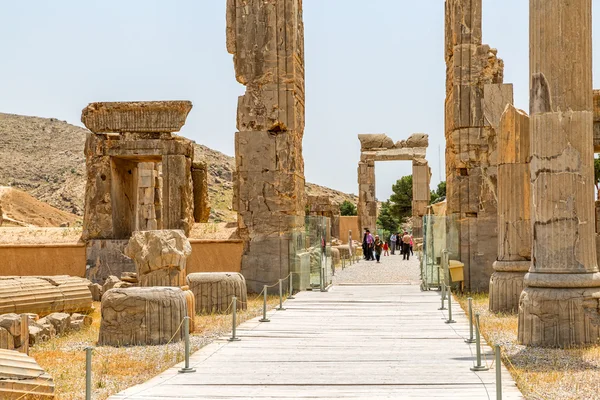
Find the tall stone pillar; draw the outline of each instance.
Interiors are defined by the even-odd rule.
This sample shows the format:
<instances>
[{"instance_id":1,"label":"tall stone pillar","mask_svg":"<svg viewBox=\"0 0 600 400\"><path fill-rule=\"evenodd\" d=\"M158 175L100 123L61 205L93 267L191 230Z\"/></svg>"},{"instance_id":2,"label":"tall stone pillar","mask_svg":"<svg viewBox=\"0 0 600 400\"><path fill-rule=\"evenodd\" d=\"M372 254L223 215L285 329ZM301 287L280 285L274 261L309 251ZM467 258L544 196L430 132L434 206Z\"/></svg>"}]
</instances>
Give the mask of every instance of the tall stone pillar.
<instances>
[{"instance_id":1,"label":"tall stone pillar","mask_svg":"<svg viewBox=\"0 0 600 400\"><path fill-rule=\"evenodd\" d=\"M518 338L522 344L535 346L564 347L596 343L599 337L598 320L598 299L600 295L600 276L597 265L594 220L592 72L592 0L530 0L530 22L531 154L530 175L532 186L532 228L533 239L531 268L525 278L525 288L520 298Z\"/></svg>"},{"instance_id":2,"label":"tall stone pillar","mask_svg":"<svg viewBox=\"0 0 600 400\"><path fill-rule=\"evenodd\" d=\"M420 160L413 160L412 166L413 188L412 215L413 237L418 239L423 237L423 217L426 213L430 200L430 183L431 173L427 161L422 159Z\"/></svg>"},{"instance_id":3,"label":"tall stone pillar","mask_svg":"<svg viewBox=\"0 0 600 400\"><path fill-rule=\"evenodd\" d=\"M450 253L451 259L459 259L465 264L465 283L468 290L483 291L488 289L493 263L497 259L496 248L497 233L496 166L494 158L496 143L494 130L485 114L485 88L489 85L500 85L503 81L503 61L497 57L497 51L482 43L482 0L446 0L445 27L445 58L447 69L445 115L447 204L448 215L454 217L459 225L459 245L458 254Z\"/></svg>"},{"instance_id":4,"label":"tall stone pillar","mask_svg":"<svg viewBox=\"0 0 600 400\"><path fill-rule=\"evenodd\" d=\"M374 233L376 228L377 216L377 202L375 194L376 189L375 180L375 160L365 160L358 163L358 179L359 191L358 210L357 210L360 227L362 229L368 228Z\"/></svg>"},{"instance_id":5,"label":"tall stone pillar","mask_svg":"<svg viewBox=\"0 0 600 400\"><path fill-rule=\"evenodd\" d=\"M246 242L242 262L241 272L245 276L249 290L260 291L264 284L270 284L288 275L289 269L287 232L304 224L304 165L302 155L302 140L304 128L304 37L301 0L227 0L227 49L233 55L236 79L246 87L246 92L238 100L237 131L235 139L236 169L234 180L234 208L238 213L239 234Z\"/></svg>"},{"instance_id":6,"label":"tall stone pillar","mask_svg":"<svg viewBox=\"0 0 600 400\"><path fill-rule=\"evenodd\" d=\"M530 124L529 117L524 111L516 109L513 105L508 105L502 116L498 133L498 260L493 264L494 272L490 280L489 307L491 312L510 312L518 310L519 298L523 288L523 279L531 264L531 185L529 177L530 135Z\"/></svg>"}]
</instances>

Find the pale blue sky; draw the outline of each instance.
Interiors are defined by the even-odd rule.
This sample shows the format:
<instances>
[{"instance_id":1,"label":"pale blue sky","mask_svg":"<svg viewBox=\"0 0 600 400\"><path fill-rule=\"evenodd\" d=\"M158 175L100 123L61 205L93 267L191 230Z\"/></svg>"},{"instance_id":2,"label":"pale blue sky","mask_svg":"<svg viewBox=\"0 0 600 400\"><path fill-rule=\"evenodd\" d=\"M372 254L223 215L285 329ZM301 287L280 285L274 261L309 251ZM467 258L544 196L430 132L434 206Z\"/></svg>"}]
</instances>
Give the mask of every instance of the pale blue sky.
<instances>
[{"instance_id":1,"label":"pale blue sky","mask_svg":"<svg viewBox=\"0 0 600 400\"><path fill-rule=\"evenodd\" d=\"M94 101L189 99L195 105L181 134L200 143L233 156L237 96L243 93L243 87L235 81L231 56L225 50L225 0L53 0L0 0L2 7L0 18L0 112L58 118L80 126L80 109ZM433 174L433 187L440 179L439 147L443 158L444 150L443 120L445 87L443 0L304 0L306 67L306 126L304 145L306 180L347 192L357 193L356 169L359 156L358 133L386 133L397 141L416 131L430 134L429 158ZM528 0L484 0L484 42L499 49L499 56L505 60L505 82L514 82L516 106L528 110ZM411 172L410 162L377 163L377 194L380 199L387 198L396 179ZM595 33L595 56L600 53L600 37ZM595 78L600 77L600 67L595 63ZM594 1L596 16L600 2Z\"/></svg>"}]
</instances>

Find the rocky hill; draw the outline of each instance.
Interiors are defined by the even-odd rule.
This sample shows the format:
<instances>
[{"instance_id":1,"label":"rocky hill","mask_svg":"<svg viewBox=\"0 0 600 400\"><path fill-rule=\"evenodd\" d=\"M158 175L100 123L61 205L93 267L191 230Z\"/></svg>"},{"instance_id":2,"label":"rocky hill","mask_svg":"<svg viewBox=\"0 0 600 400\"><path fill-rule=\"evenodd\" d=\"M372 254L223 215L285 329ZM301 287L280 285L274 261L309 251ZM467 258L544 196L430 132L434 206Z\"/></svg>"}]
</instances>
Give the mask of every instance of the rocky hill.
<instances>
[{"instance_id":1,"label":"rocky hill","mask_svg":"<svg viewBox=\"0 0 600 400\"><path fill-rule=\"evenodd\" d=\"M79 216L83 216L83 203L85 188L85 158L83 152L87 129L79 127L51 118L42 118L0 113L0 186L8 186L23 190L39 200L49 204L56 208ZM235 166L234 158L202 145L195 145L195 159L204 160L209 164L209 198L212 206L211 220L215 222L227 222L235 220L236 215L231 208L233 189L232 179ZM310 194L327 194L340 203L347 199L355 203L357 197L317 185L307 183L306 192Z\"/></svg>"}]
</instances>

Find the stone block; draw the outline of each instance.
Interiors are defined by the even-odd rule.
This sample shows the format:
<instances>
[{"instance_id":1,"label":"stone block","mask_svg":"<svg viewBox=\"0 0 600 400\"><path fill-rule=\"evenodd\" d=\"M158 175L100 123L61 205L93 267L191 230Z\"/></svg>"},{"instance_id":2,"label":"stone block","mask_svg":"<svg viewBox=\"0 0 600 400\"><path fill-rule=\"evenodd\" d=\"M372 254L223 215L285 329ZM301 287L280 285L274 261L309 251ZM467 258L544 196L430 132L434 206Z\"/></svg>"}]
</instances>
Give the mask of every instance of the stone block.
<instances>
[{"instance_id":1,"label":"stone block","mask_svg":"<svg viewBox=\"0 0 600 400\"><path fill-rule=\"evenodd\" d=\"M194 221L197 223L205 223L209 221L211 207L210 207L208 195L209 190L208 183L208 168L206 162L194 162L192 168L192 174L194 206Z\"/></svg>"},{"instance_id":2,"label":"stone block","mask_svg":"<svg viewBox=\"0 0 600 400\"><path fill-rule=\"evenodd\" d=\"M237 307L238 310L246 310L247 306L247 293L246 282L242 274L236 273L194 273L188 275L186 280L189 287L195 298L196 307L196 311L201 314L222 313L227 313L231 312L231 306L232 297L236 296L238 300Z\"/></svg>"},{"instance_id":3,"label":"stone block","mask_svg":"<svg viewBox=\"0 0 600 400\"><path fill-rule=\"evenodd\" d=\"M166 344L172 337L175 342L183 340L183 330L179 328L183 318L187 316L187 303L186 294L180 288L170 287L137 287L126 289L113 289L105 293L102 300L101 312L102 316L99 338L99 345L125 346L130 345L151 345Z\"/></svg>"},{"instance_id":4,"label":"stone block","mask_svg":"<svg viewBox=\"0 0 600 400\"><path fill-rule=\"evenodd\" d=\"M121 281L120 280L119 278L113 275L110 275L105 281L103 286L102 287L102 293L104 293L111 289L117 284Z\"/></svg>"},{"instance_id":5,"label":"stone block","mask_svg":"<svg viewBox=\"0 0 600 400\"><path fill-rule=\"evenodd\" d=\"M361 151L379 149L391 149L395 147L393 140L389 138L386 134L359 134L358 137L361 144ZM416 146L410 146L413 147L418 147ZM417 141L415 137L416 142Z\"/></svg>"},{"instance_id":6,"label":"stone block","mask_svg":"<svg viewBox=\"0 0 600 400\"><path fill-rule=\"evenodd\" d=\"M486 84L484 87L484 117L486 125L491 127L495 130L499 129L501 119L507 105L512 105L514 102L513 89L513 84Z\"/></svg>"},{"instance_id":7,"label":"stone block","mask_svg":"<svg viewBox=\"0 0 600 400\"><path fill-rule=\"evenodd\" d=\"M89 288L92 295L92 300L95 301L100 301L103 291L103 289L101 285L97 283L92 283L87 287Z\"/></svg>"},{"instance_id":8,"label":"stone block","mask_svg":"<svg viewBox=\"0 0 600 400\"><path fill-rule=\"evenodd\" d=\"M188 101L151 101L147 102L101 102L89 104L82 112L82 122L89 130L95 133L144 132L160 133L167 132L178 132L185 123L187 116L191 110L193 104Z\"/></svg>"},{"instance_id":9,"label":"stone block","mask_svg":"<svg viewBox=\"0 0 600 400\"><path fill-rule=\"evenodd\" d=\"M45 320L53 326L55 330L57 335L62 335L68 332L70 329L71 318L69 314L63 313L53 313L46 316Z\"/></svg>"},{"instance_id":10,"label":"stone block","mask_svg":"<svg viewBox=\"0 0 600 400\"><path fill-rule=\"evenodd\" d=\"M187 258L191 253L191 246L183 231L177 230L160 230L158 231L140 231L134 232L124 252L128 256L133 259L136 265L138 279L140 286L185 286L185 270Z\"/></svg>"},{"instance_id":11,"label":"stone block","mask_svg":"<svg viewBox=\"0 0 600 400\"><path fill-rule=\"evenodd\" d=\"M119 276L124 272L135 272L135 265L132 260L123 254L124 248L126 247L128 240L91 240L87 242L86 255L86 262L89 267L86 272L86 276L91 282L103 285L106 279L111 275L115 275Z\"/></svg>"},{"instance_id":12,"label":"stone block","mask_svg":"<svg viewBox=\"0 0 600 400\"><path fill-rule=\"evenodd\" d=\"M54 391L54 384L51 376L40 367L33 358L25 354L14 351L0 349L0 398L9 400L24 399L24 394L29 394L26 399L51 399L55 398Z\"/></svg>"}]
</instances>

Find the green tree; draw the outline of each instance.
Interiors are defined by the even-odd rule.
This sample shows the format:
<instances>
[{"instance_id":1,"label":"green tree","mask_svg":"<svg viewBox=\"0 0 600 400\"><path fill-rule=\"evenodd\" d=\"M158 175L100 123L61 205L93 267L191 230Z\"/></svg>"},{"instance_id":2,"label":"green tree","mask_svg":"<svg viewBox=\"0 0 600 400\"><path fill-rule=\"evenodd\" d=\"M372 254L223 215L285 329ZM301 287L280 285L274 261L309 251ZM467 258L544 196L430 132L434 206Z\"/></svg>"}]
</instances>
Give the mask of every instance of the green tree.
<instances>
[{"instance_id":1,"label":"green tree","mask_svg":"<svg viewBox=\"0 0 600 400\"><path fill-rule=\"evenodd\" d=\"M598 196L600 199L600 192L599 188L600 180L600 159L595 157L594 162L594 178L595 182L596 190L597 191L599 196Z\"/></svg>"},{"instance_id":2,"label":"green tree","mask_svg":"<svg viewBox=\"0 0 600 400\"><path fill-rule=\"evenodd\" d=\"M357 214L357 207L351 202L347 200L345 200L340 206L340 210L341 216L356 216Z\"/></svg>"},{"instance_id":3,"label":"green tree","mask_svg":"<svg viewBox=\"0 0 600 400\"><path fill-rule=\"evenodd\" d=\"M412 215L412 203L413 197L412 188L413 184L412 175L405 176L398 180L392 187L393 192L389 199L390 205L390 210L393 217L399 222L403 222Z\"/></svg>"},{"instance_id":4,"label":"green tree","mask_svg":"<svg viewBox=\"0 0 600 400\"><path fill-rule=\"evenodd\" d=\"M384 231L384 237L382 239L387 241L391 233L398 231L399 222L394 216L392 212L392 207L389 200L382 203L378 218L377 223Z\"/></svg>"},{"instance_id":5,"label":"green tree","mask_svg":"<svg viewBox=\"0 0 600 400\"><path fill-rule=\"evenodd\" d=\"M430 204L433 204L443 200L446 196L446 183L447 182L443 181L438 184L436 191L432 190L431 193L430 200Z\"/></svg>"}]
</instances>

